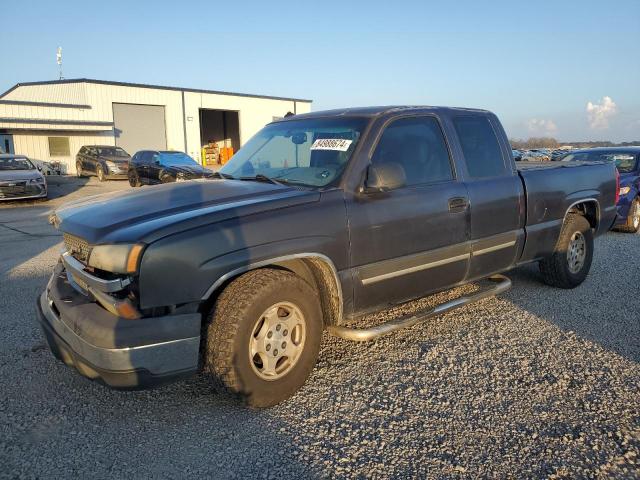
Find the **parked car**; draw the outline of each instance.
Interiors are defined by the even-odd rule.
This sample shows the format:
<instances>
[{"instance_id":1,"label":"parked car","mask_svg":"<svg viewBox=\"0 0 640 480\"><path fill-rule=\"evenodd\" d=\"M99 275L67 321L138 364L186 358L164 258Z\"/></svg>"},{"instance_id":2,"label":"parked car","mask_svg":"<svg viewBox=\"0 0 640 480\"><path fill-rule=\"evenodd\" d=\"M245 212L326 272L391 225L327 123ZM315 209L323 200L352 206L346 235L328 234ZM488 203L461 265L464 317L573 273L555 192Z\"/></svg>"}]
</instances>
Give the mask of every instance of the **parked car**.
<instances>
[{"instance_id":1,"label":"parked car","mask_svg":"<svg viewBox=\"0 0 640 480\"><path fill-rule=\"evenodd\" d=\"M94 145L83 146L79 151L76 157L76 172L78 177L89 175L96 175L101 182L110 179L126 179L127 175L130 156L122 147Z\"/></svg>"},{"instance_id":2,"label":"parked car","mask_svg":"<svg viewBox=\"0 0 640 480\"><path fill-rule=\"evenodd\" d=\"M615 163L620 175L620 182L619 199L617 203L617 219L613 228L624 232L635 233L640 229L640 146L634 147L606 147L577 150L573 151L563 158L564 161L606 161Z\"/></svg>"},{"instance_id":3,"label":"parked car","mask_svg":"<svg viewBox=\"0 0 640 480\"><path fill-rule=\"evenodd\" d=\"M316 363L323 331L351 340L367 341L509 288L509 278L494 275L533 261L539 263L544 281L561 289L580 286L590 270L595 236L608 231L616 216L616 168L610 163L565 165L515 164L506 147L509 141L496 115L483 110L418 107L371 107L296 115L271 123L255 135L216 175L217 181L176 183L106 198L85 199L57 209L51 220L63 234L65 250L38 302L39 319L53 354L83 374L117 388L142 387L191 375L202 365L204 373L256 407L271 406L289 397L302 386ZM421 314L363 328L347 326L346 320L458 285L488 278L496 283L492 288L458 298Z\"/></svg>"},{"instance_id":4,"label":"parked car","mask_svg":"<svg viewBox=\"0 0 640 480\"><path fill-rule=\"evenodd\" d=\"M551 153L551 160L554 161L558 161L560 160L570 152L567 150L553 150Z\"/></svg>"},{"instance_id":5,"label":"parked car","mask_svg":"<svg viewBox=\"0 0 640 480\"><path fill-rule=\"evenodd\" d=\"M26 156L10 154L0 154L0 200L12 200L42 198L46 198L48 193L46 179L43 175Z\"/></svg>"},{"instance_id":6,"label":"parked car","mask_svg":"<svg viewBox=\"0 0 640 480\"><path fill-rule=\"evenodd\" d=\"M129 182L132 187L137 187L145 184L147 185L176 182L202 178L210 178L214 173L210 170L205 168L196 162L189 156L186 153L174 151L153 151L147 150L137 152L131 160L128 175Z\"/></svg>"},{"instance_id":7,"label":"parked car","mask_svg":"<svg viewBox=\"0 0 640 480\"><path fill-rule=\"evenodd\" d=\"M521 161L522 159L522 152L518 150L514 149L512 149L512 155L515 161Z\"/></svg>"},{"instance_id":8,"label":"parked car","mask_svg":"<svg viewBox=\"0 0 640 480\"><path fill-rule=\"evenodd\" d=\"M31 160L34 165L35 165L37 169L45 175L61 175L62 171L62 167L59 161L50 162L44 161L37 161Z\"/></svg>"}]
</instances>

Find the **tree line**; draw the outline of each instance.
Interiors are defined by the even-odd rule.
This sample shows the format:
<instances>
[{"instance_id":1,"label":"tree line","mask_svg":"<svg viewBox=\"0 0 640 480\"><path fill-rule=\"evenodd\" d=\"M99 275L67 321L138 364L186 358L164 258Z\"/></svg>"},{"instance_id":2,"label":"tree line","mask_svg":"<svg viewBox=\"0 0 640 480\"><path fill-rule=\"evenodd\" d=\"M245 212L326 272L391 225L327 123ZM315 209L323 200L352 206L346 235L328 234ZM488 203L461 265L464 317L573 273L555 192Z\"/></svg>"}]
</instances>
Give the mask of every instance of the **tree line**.
<instances>
[{"instance_id":1,"label":"tree line","mask_svg":"<svg viewBox=\"0 0 640 480\"><path fill-rule=\"evenodd\" d=\"M612 147L619 146L629 146L640 145L640 140L628 142L615 143L610 141L596 141L560 142L556 139L552 137L531 137L525 140L523 139L510 139L510 143L512 148L520 150L544 148L554 149L562 145L569 145L576 148Z\"/></svg>"}]
</instances>

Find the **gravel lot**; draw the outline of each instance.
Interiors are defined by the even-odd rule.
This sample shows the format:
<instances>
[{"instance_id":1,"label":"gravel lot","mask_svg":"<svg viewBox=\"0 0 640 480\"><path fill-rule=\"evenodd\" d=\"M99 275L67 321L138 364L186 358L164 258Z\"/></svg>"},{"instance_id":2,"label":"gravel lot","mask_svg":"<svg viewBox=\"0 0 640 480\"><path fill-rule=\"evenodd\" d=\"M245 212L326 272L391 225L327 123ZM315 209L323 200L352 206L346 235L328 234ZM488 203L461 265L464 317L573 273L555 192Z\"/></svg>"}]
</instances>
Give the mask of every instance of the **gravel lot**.
<instances>
[{"instance_id":1,"label":"gravel lot","mask_svg":"<svg viewBox=\"0 0 640 480\"><path fill-rule=\"evenodd\" d=\"M551 477L640 478L640 235L610 233L598 240L592 272L585 284L569 292L542 286L536 267L525 267L509 274L515 284L512 291L370 344L356 344L326 336L320 360L307 385L290 401L266 411L246 410L199 378L149 391L117 393L87 380L53 359L34 320L34 303L57 259L60 237L46 222L49 209L64 201L93 192L130 188L124 183L57 179L51 182L53 201L0 206L0 466L0 477L70 478L206 476L228 478L365 477L415 476L433 478L502 477L530 478ZM448 297L448 293L397 309L405 312ZM388 311L372 321L400 313Z\"/></svg>"}]
</instances>

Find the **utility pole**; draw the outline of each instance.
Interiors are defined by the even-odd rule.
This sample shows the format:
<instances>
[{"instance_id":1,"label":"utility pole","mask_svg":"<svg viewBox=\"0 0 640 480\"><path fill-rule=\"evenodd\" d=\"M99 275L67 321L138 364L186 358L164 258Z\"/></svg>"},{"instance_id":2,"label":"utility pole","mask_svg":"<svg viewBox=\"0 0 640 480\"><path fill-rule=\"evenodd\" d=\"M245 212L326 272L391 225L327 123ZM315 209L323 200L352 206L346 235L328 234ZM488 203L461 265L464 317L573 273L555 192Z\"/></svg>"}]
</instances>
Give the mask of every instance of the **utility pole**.
<instances>
[{"instance_id":1,"label":"utility pole","mask_svg":"<svg viewBox=\"0 0 640 480\"><path fill-rule=\"evenodd\" d=\"M62 47L58 47L56 56L58 67L59 65L59 80L63 80L62 63Z\"/></svg>"}]
</instances>

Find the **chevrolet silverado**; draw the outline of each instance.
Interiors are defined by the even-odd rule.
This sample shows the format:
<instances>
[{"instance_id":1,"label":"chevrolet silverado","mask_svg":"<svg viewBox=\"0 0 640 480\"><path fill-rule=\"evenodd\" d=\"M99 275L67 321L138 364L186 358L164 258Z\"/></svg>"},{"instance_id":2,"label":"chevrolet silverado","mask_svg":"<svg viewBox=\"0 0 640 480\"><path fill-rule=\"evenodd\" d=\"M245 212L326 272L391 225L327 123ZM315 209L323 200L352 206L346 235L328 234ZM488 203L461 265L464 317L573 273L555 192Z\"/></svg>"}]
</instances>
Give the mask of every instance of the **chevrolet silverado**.
<instances>
[{"instance_id":1,"label":"chevrolet silverado","mask_svg":"<svg viewBox=\"0 0 640 480\"><path fill-rule=\"evenodd\" d=\"M85 376L116 388L140 388L202 372L254 407L267 407L289 398L303 385L316 363L323 331L351 340L368 341L509 288L510 280L499 274L527 263L538 262L545 283L565 289L580 286L591 268L595 236L608 231L616 218L617 172L613 162L516 165L505 133L496 115L484 110L436 107L367 107L293 115L262 128L212 179L193 180L84 199L59 208L50 219L63 234L64 252L37 304L40 323L53 354ZM427 311L365 328L352 328L350 321L367 313L477 280L490 286Z\"/></svg>"}]
</instances>

